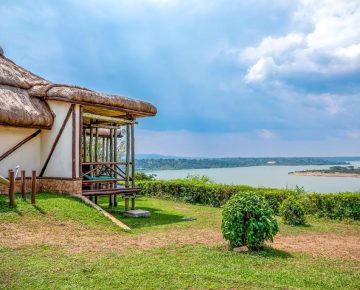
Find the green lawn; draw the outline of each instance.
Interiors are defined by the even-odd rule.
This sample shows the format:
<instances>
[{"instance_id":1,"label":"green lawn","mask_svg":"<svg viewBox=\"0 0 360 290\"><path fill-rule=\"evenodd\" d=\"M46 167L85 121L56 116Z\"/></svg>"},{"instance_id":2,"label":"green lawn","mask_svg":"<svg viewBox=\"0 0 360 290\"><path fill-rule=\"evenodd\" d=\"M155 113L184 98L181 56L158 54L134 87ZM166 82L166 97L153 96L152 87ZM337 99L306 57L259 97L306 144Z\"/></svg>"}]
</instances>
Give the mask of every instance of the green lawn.
<instances>
[{"instance_id":1,"label":"green lawn","mask_svg":"<svg viewBox=\"0 0 360 290\"><path fill-rule=\"evenodd\" d=\"M79 289L84 288L107 289L197 288L292 289L360 289L360 262L356 259L318 255L288 250L282 251L269 247L262 253L242 254L227 251L225 242L218 240L211 244L212 236L202 237L205 243L191 243L192 236L199 232L214 233L215 238L220 231L221 209L199 206L152 198L142 198L138 201L137 206L151 211L152 217L148 219L124 219L121 215L121 209L108 209L134 229L129 233L122 231L96 211L77 200L64 195L46 194L39 194L36 208L17 198L17 209L8 210L6 196L0 196L0 289ZM297 228L286 226L280 222L280 235L294 237L308 234L335 235L341 237L348 234L360 235L360 223L309 219L309 226ZM103 248L101 243L94 251L81 247L86 243L95 242L111 244ZM185 216L197 218L197 221L184 221L180 219ZM191 235L188 242L179 242L184 235ZM150 246L145 247L140 243L146 240L153 242ZM103 197L100 201L102 206L107 207L107 200ZM166 239L166 243L156 244L157 239ZM41 238L31 240L32 236ZM66 242L56 243L60 240Z\"/></svg>"}]
</instances>

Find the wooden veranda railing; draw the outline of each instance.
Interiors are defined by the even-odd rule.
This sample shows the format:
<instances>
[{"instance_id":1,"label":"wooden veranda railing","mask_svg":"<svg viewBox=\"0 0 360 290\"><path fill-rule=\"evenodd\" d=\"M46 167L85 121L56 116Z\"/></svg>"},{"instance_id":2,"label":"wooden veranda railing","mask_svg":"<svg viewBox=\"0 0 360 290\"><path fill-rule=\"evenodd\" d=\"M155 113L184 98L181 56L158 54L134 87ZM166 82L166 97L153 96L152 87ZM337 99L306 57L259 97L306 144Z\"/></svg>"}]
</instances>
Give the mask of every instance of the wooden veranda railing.
<instances>
[{"instance_id":1,"label":"wooden veranda railing","mask_svg":"<svg viewBox=\"0 0 360 290\"><path fill-rule=\"evenodd\" d=\"M83 187L82 194L91 198L95 196L95 202L97 202L97 196L106 195L110 197L109 204L117 205L117 195L121 195L125 196L125 205L128 205L129 197L132 198L134 208L136 194L140 192L140 188L135 186L135 171L134 128L135 121L130 120L126 120L125 125L123 119L118 119L110 117L105 117L89 114L85 116L91 118L86 120L82 125L82 146L81 150L82 156L80 164ZM120 148L124 149L125 156L120 156L121 151ZM119 120L119 123L114 122Z\"/></svg>"}]
</instances>

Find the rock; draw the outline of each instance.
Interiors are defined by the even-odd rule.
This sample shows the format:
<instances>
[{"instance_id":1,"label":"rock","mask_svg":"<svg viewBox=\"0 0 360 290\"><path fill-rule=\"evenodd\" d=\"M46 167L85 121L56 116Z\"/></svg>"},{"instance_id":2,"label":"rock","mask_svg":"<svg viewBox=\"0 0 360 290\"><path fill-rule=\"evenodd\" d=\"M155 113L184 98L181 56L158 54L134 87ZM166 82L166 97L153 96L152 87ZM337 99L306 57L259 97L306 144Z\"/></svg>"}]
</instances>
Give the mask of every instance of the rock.
<instances>
[{"instance_id":1,"label":"rock","mask_svg":"<svg viewBox=\"0 0 360 290\"><path fill-rule=\"evenodd\" d=\"M129 210L125 212L124 213L124 217L138 218L149 217L151 216L150 212L145 210L138 209L136 210Z\"/></svg>"},{"instance_id":2,"label":"rock","mask_svg":"<svg viewBox=\"0 0 360 290\"><path fill-rule=\"evenodd\" d=\"M196 220L196 218L190 217L183 217L180 219L187 221L192 221Z\"/></svg>"},{"instance_id":3,"label":"rock","mask_svg":"<svg viewBox=\"0 0 360 290\"><path fill-rule=\"evenodd\" d=\"M0 45L0 56L3 56L4 55L4 51L2 47Z\"/></svg>"},{"instance_id":4,"label":"rock","mask_svg":"<svg viewBox=\"0 0 360 290\"><path fill-rule=\"evenodd\" d=\"M242 247L237 247L233 249L233 251L238 253L243 252L248 252L249 250L247 246L240 246Z\"/></svg>"}]
</instances>

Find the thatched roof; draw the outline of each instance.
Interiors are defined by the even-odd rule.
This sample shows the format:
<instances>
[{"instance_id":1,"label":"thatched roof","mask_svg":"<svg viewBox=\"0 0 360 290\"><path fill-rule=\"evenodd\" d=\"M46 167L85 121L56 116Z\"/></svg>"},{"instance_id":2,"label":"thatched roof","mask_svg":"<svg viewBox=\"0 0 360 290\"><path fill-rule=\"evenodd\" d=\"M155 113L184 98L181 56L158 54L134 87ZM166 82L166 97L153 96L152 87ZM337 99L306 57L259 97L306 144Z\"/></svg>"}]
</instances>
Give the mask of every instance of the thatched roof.
<instances>
[{"instance_id":1,"label":"thatched roof","mask_svg":"<svg viewBox=\"0 0 360 290\"><path fill-rule=\"evenodd\" d=\"M47 104L45 100L55 100L84 105L84 110L88 112L115 117L122 117L133 118L145 116L154 116L157 112L156 108L149 103L120 96L98 93L82 87L57 84L52 83L24 69L5 57L0 52L0 125L4 125L24 127L51 128L53 121L54 115Z\"/></svg>"}]
</instances>

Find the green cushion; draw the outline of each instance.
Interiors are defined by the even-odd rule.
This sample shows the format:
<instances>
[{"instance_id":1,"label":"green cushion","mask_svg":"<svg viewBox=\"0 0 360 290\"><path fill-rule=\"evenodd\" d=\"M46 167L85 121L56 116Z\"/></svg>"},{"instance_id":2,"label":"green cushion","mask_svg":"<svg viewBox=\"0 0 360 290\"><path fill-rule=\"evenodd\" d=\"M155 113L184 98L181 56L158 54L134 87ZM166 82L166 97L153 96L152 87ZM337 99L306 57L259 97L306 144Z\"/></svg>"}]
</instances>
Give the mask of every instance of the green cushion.
<instances>
[{"instance_id":1,"label":"green cushion","mask_svg":"<svg viewBox=\"0 0 360 290\"><path fill-rule=\"evenodd\" d=\"M91 180L112 180L116 178L113 177L104 175L98 176L91 176L86 174L82 177L84 177L84 179Z\"/></svg>"}]
</instances>

